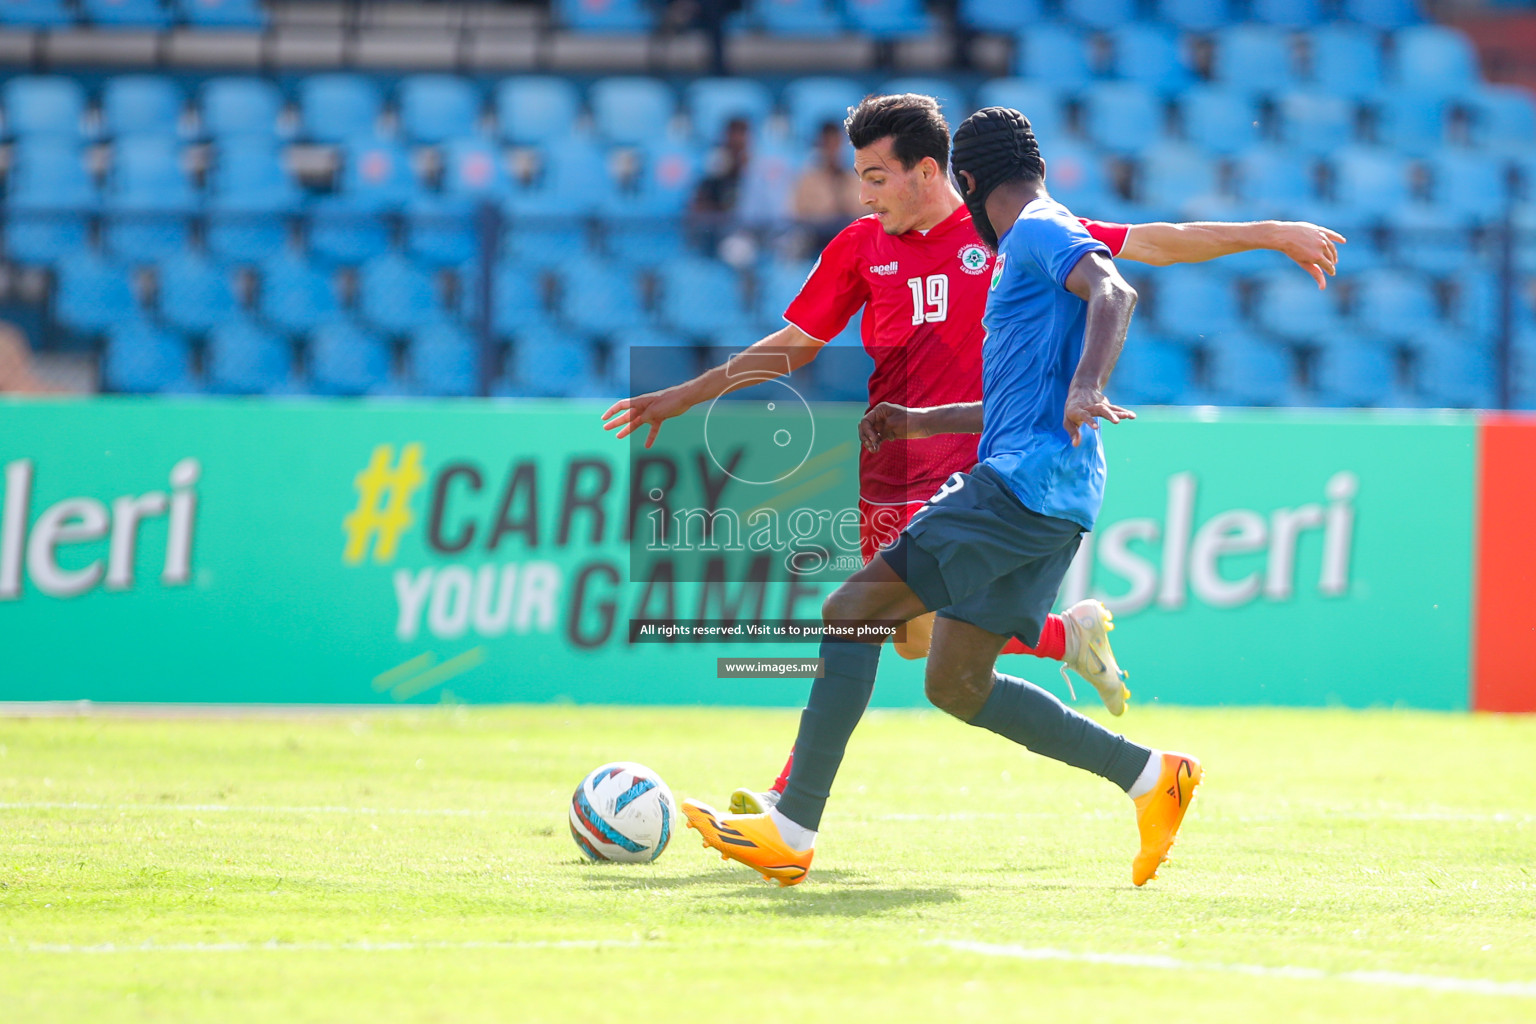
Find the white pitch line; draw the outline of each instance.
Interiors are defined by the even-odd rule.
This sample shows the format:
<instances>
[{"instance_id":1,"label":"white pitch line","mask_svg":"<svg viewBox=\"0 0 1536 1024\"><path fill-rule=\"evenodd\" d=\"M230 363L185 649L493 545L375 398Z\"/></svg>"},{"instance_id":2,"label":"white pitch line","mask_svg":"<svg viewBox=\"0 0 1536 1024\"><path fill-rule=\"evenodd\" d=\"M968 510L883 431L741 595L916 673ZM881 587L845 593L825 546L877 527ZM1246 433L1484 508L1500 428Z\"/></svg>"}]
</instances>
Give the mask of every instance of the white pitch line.
<instances>
[{"instance_id":1,"label":"white pitch line","mask_svg":"<svg viewBox=\"0 0 1536 1024\"><path fill-rule=\"evenodd\" d=\"M567 949L634 948L644 944L636 940L591 940L415 942L363 941L345 943L305 942L283 943L272 940L263 943L241 942L191 943L109 943L92 945L36 944L0 948L0 952L8 951L47 954L202 953L286 952L404 952L433 951Z\"/></svg>"},{"instance_id":2,"label":"white pitch line","mask_svg":"<svg viewBox=\"0 0 1536 1024\"><path fill-rule=\"evenodd\" d=\"M352 807L337 805L295 806L285 805L164 804L156 803L130 803L116 804L73 802L32 802L28 803L0 803L0 811L13 810L161 811L199 813L326 814L375 816L386 815L448 817L488 817L494 815L510 815L549 816L543 811L499 809L401 808Z\"/></svg>"},{"instance_id":3,"label":"white pitch line","mask_svg":"<svg viewBox=\"0 0 1536 1024\"><path fill-rule=\"evenodd\" d=\"M1181 960L1168 956L1079 952L1056 949L993 944L960 940L936 940L929 944L980 955L1037 961L1084 963L1125 967L1222 973L1312 981L1340 981L1378 986L1483 995L1536 998L1536 981L1513 982L1379 971L1330 972L1315 968L1291 966L1270 966Z\"/></svg>"}]
</instances>

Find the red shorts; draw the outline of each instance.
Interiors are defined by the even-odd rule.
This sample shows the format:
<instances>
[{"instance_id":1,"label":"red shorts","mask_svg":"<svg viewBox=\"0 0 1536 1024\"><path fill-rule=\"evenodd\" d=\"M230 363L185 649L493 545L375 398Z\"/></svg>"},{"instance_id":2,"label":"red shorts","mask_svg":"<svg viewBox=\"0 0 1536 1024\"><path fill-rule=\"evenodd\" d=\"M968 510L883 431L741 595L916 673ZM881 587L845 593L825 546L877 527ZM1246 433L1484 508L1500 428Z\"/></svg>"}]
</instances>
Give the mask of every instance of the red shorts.
<instances>
[{"instance_id":1,"label":"red shorts","mask_svg":"<svg viewBox=\"0 0 1536 1024\"><path fill-rule=\"evenodd\" d=\"M927 504L926 500L916 501L904 504L874 504L866 501L861 497L859 501L861 554L866 565L879 550L889 547L897 538L915 513Z\"/></svg>"}]
</instances>

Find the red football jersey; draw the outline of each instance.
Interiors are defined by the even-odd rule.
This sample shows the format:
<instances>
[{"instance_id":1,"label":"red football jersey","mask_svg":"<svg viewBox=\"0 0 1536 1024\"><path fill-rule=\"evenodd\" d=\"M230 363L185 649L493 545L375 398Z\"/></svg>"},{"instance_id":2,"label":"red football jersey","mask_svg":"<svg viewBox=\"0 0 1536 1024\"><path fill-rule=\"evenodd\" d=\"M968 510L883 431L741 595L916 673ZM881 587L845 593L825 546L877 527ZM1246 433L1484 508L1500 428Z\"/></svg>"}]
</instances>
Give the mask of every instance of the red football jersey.
<instances>
[{"instance_id":1,"label":"red football jersey","mask_svg":"<svg viewBox=\"0 0 1536 1024\"><path fill-rule=\"evenodd\" d=\"M825 341L840 333L860 307L866 307L861 326L862 342L875 364L868 383L870 406L885 401L915 408L982 399L982 324L994 255L976 235L969 210L963 205L930 231L888 235L873 215L856 220L831 240L783 318L813 338ZM882 505L927 500L953 472L968 470L975 464L979 435L942 435L931 438L884 442L878 452L860 451L860 492L865 501ZM1125 241L1128 226L1082 220L1088 231L1118 255Z\"/></svg>"}]
</instances>

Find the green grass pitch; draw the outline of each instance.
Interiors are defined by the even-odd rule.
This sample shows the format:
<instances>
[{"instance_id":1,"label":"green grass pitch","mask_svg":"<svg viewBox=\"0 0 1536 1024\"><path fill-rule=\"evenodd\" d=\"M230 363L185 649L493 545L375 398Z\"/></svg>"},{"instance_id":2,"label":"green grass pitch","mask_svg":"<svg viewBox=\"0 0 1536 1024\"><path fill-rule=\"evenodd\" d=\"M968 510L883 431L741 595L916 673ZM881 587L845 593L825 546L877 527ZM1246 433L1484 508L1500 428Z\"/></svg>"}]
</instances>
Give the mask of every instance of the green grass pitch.
<instances>
[{"instance_id":1,"label":"green grass pitch","mask_svg":"<svg viewBox=\"0 0 1536 1024\"><path fill-rule=\"evenodd\" d=\"M1208 772L1171 863L1142 891L1128 881L1135 836L1129 801L1110 784L1060 766L935 713L872 712L852 741L808 882L782 890L704 850L687 829L652 866L591 865L581 860L564 822L568 797L584 773L606 760L636 759L658 770L677 793L723 802L732 787L770 781L794 732L795 715L782 711L536 707L225 718L0 719L0 1019L8 1024L85 1021L839 1021L1435 1022L1536 1021L1536 719L1399 712L1133 709L1121 723L1134 739L1201 755Z\"/></svg>"}]
</instances>

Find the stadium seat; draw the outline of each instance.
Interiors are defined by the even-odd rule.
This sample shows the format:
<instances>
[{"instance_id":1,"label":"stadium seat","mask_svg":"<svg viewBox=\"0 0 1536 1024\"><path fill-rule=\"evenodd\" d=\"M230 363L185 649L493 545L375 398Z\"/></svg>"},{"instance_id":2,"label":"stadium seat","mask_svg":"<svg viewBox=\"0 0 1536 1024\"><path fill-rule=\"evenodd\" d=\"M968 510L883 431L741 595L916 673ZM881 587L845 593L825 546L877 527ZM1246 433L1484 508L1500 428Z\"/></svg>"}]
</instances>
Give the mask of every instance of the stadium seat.
<instances>
[{"instance_id":1,"label":"stadium seat","mask_svg":"<svg viewBox=\"0 0 1536 1024\"><path fill-rule=\"evenodd\" d=\"M1343 23L1330 23L1312 30L1308 35L1312 85L1323 92L1355 100L1366 99L1379 88L1383 80L1381 48L1375 33L1358 25Z\"/></svg>"},{"instance_id":2,"label":"stadium seat","mask_svg":"<svg viewBox=\"0 0 1536 1024\"><path fill-rule=\"evenodd\" d=\"M400 334L444 320L446 314L439 299L437 286L432 277L398 253L387 253L369 260L359 268L357 288L359 315L370 325L386 334Z\"/></svg>"},{"instance_id":3,"label":"stadium seat","mask_svg":"<svg viewBox=\"0 0 1536 1024\"><path fill-rule=\"evenodd\" d=\"M707 142L719 139L726 123L735 118L743 118L755 126L760 126L767 120L773 109L772 97L764 84L753 79L721 77L697 79L688 85L685 91L685 104L690 117L694 138Z\"/></svg>"},{"instance_id":4,"label":"stadium seat","mask_svg":"<svg viewBox=\"0 0 1536 1024\"><path fill-rule=\"evenodd\" d=\"M216 265L206 258L190 253L184 253L160 264L158 268L159 292L159 306L162 318L171 326L192 334L204 333L236 316L240 310L228 269Z\"/></svg>"},{"instance_id":5,"label":"stadium seat","mask_svg":"<svg viewBox=\"0 0 1536 1024\"><path fill-rule=\"evenodd\" d=\"M1493 84L1485 84L1464 99L1474 118L1474 138L1480 146L1507 148L1523 147L1528 151L1536 145L1536 105L1529 90L1514 86Z\"/></svg>"},{"instance_id":6,"label":"stadium seat","mask_svg":"<svg viewBox=\"0 0 1536 1024\"><path fill-rule=\"evenodd\" d=\"M1241 318L1235 284L1228 273L1216 266L1177 265L1161 270L1152 277L1152 309L1159 334L1173 338L1192 338L1200 335L1229 333L1240 329Z\"/></svg>"},{"instance_id":7,"label":"stadium seat","mask_svg":"<svg viewBox=\"0 0 1536 1024\"><path fill-rule=\"evenodd\" d=\"M3 0L0 4L0 25L22 28L43 28L73 25L74 17L65 0Z\"/></svg>"},{"instance_id":8,"label":"stadium seat","mask_svg":"<svg viewBox=\"0 0 1536 1024\"><path fill-rule=\"evenodd\" d=\"M106 135L118 138L133 135L177 136L184 100L178 88L168 78L156 75L127 75L110 78L103 89L101 108Z\"/></svg>"},{"instance_id":9,"label":"stadium seat","mask_svg":"<svg viewBox=\"0 0 1536 1024\"><path fill-rule=\"evenodd\" d=\"M1039 143L1048 149L1066 136L1067 124L1061 96L1050 86L1023 78L1001 78L987 81L979 87L976 97L976 107L1001 106L1019 110L1027 117Z\"/></svg>"},{"instance_id":10,"label":"stadium seat","mask_svg":"<svg viewBox=\"0 0 1536 1024\"><path fill-rule=\"evenodd\" d=\"M4 107L7 134L14 138L28 137L59 136L78 141L83 136L83 119L86 103L84 89L76 80L60 76L24 76L11 77L0 89Z\"/></svg>"},{"instance_id":11,"label":"stadium seat","mask_svg":"<svg viewBox=\"0 0 1536 1024\"><path fill-rule=\"evenodd\" d=\"M584 228L563 218L528 218L512 220L504 237L501 250L505 259L541 268L571 269L594 258Z\"/></svg>"},{"instance_id":12,"label":"stadium seat","mask_svg":"<svg viewBox=\"0 0 1536 1024\"><path fill-rule=\"evenodd\" d=\"M638 155L639 170L629 188L621 190L616 183L604 191L603 214L609 218L645 218L659 221L665 218L674 218L686 211L702 169L700 155L696 149L688 145L665 141L643 148Z\"/></svg>"},{"instance_id":13,"label":"stadium seat","mask_svg":"<svg viewBox=\"0 0 1536 1024\"><path fill-rule=\"evenodd\" d=\"M390 376L390 355L383 340L346 319L334 319L320 325L312 332L309 350L310 384L316 393L334 395L362 395L388 385Z\"/></svg>"},{"instance_id":14,"label":"stadium seat","mask_svg":"<svg viewBox=\"0 0 1536 1024\"><path fill-rule=\"evenodd\" d=\"M821 36L834 35L842 31L844 27L841 19L828 0L752 0L749 20L756 26L772 34L792 36Z\"/></svg>"},{"instance_id":15,"label":"stadium seat","mask_svg":"<svg viewBox=\"0 0 1536 1024\"><path fill-rule=\"evenodd\" d=\"M626 267L613 263L597 261L583 261L562 267L564 274L561 292L561 310L564 320L578 330L594 333L606 333L624 330L643 323L648 319L642 305L639 287L634 273Z\"/></svg>"},{"instance_id":16,"label":"stadium seat","mask_svg":"<svg viewBox=\"0 0 1536 1024\"><path fill-rule=\"evenodd\" d=\"M25 138L14 145L5 206L6 221L5 251L8 258L30 263L50 263L85 247L87 236L87 217L98 205L97 189L85 165L84 153L75 139L45 136Z\"/></svg>"},{"instance_id":17,"label":"stadium seat","mask_svg":"<svg viewBox=\"0 0 1536 1024\"><path fill-rule=\"evenodd\" d=\"M288 389L292 366L292 350L285 339L245 318L237 318L215 326L209 334L206 353L206 385L210 391L226 394L271 394Z\"/></svg>"},{"instance_id":18,"label":"stadium seat","mask_svg":"<svg viewBox=\"0 0 1536 1024\"><path fill-rule=\"evenodd\" d=\"M1133 332L1133 336L1127 339L1114 373L1113 386L1116 401L1135 404L1175 404L1181 400L1190 387L1192 369L1189 351L1185 348L1154 336Z\"/></svg>"},{"instance_id":19,"label":"stadium seat","mask_svg":"<svg viewBox=\"0 0 1536 1024\"><path fill-rule=\"evenodd\" d=\"M1136 0L1062 0L1061 9L1063 16L1090 29L1107 30L1136 20Z\"/></svg>"},{"instance_id":20,"label":"stadium seat","mask_svg":"<svg viewBox=\"0 0 1536 1024\"><path fill-rule=\"evenodd\" d=\"M202 85L200 97L201 122L204 132L217 142L243 137L274 138L279 134L279 120L284 102L275 85L268 80L251 77L226 76L210 79Z\"/></svg>"},{"instance_id":21,"label":"stadium seat","mask_svg":"<svg viewBox=\"0 0 1536 1024\"><path fill-rule=\"evenodd\" d=\"M608 253L638 267L654 267L666 262L682 258L691 251L682 226L674 219L670 222L661 222L648 218L633 219L613 218L605 222L603 233Z\"/></svg>"},{"instance_id":22,"label":"stadium seat","mask_svg":"<svg viewBox=\"0 0 1536 1024\"><path fill-rule=\"evenodd\" d=\"M451 140L441 147L443 166L440 194L417 195L406 206L407 248L413 256L431 265L446 266L463 263L475 257L480 247L482 203L502 204L510 194L510 183L499 150L487 141L477 138Z\"/></svg>"},{"instance_id":23,"label":"stadium seat","mask_svg":"<svg viewBox=\"0 0 1536 1024\"><path fill-rule=\"evenodd\" d=\"M756 310L760 321L774 325L775 331L785 323L782 318L791 301L796 297L812 270L813 263L809 261L776 261L767 265L758 275L756 291Z\"/></svg>"},{"instance_id":24,"label":"stadium seat","mask_svg":"<svg viewBox=\"0 0 1536 1024\"><path fill-rule=\"evenodd\" d=\"M417 392L425 395L468 396L478 393L480 374L479 346L476 339L457 326L445 323L438 323L413 330L407 351L407 375Z\"/></svg>"},{"instance_id":25,"label":"stadium seat","mask_svg":"<svg viewBox=\"0 0 1536 1024\"><path fill-rule=\"evenodd\" d=\"M939 103L941 112L952 126L956 126L975 109L970 104L965 91L954 82L947 79L922 77L903 77L886 81L877 91L888 94L914 93L933 97Z\"/></svg>"},{"instance_id":26,"label":"stadium seat","mask_svg":"<svg viewBox=\"0 0 1536 1024\"><path fill-rule=\"evenodd\" d=\"M820 351L811 367L813 379L817 392L823 400L868 403L869 380L874 368L873 360L862 346L856 343L839 343L835 340ZM843 339L848 333L846 329L838 338ZM856 330L856 320L849 325Z\"/></svg>"},{"instance_id":27,"label":"stadium seat","mask_svg":"<svg viewBox=\"0 0 1536 1024\"><path fill-rule=\"evenodd\" d=\"M1337 305L1338 289L1319 290L1311 278L1290 268L1271 271L1258 279L1255 311L1257 323L1266 331L1292 341L1319 344L1339 329L1340 321Z\"/></svg>"},{"instance_id":28,"label":"stadium seat","mask_svg":"<svg viewBox=\"0 0 1536 1024\"><path fill-rule=\"evenodd\" d=\"M1379 142L1409 155L1422 156L1438 151L1445 143L1445 120L1449 105L1444 98L1432 94L1409 91L1405 89L1387 89L1376 102L1377 116L1377 137Z\"/></svg>"},{"instance_id":29,"label":"stadium seat","mask_svg":"<svg viewBox=\"0 0 1536 1024\"><path fill-rule=\"evenodd\" d=\"M308 76L301 80L299 91L299 105L302 135L313 141L334 144L374 134L382 105L382 100L377 86L368 78L355 74L333 73Z\"/></svg>"},{"instance_id":30,"label":"stadium seat","mask_svg":"<svg viewBox=\"0 0 1536 1024\"><path fill-rule=\"evenodd\" d=\"M651 28L653 17L642 0L554 0L553 10L560 23L576 30L615 33L642 32Z\"/></svg>"},{"instance_id":31,"label":"stadium seat","mask_svg":"<svg viewBox=\"0 0 1536 1024\"><path fill-rule=\"evenodd\" d=\"M959 0L957 18L960 23L974 30L1007 34L1013 34L1040 21L1044 15L1044 6L1041 0L1013 0L1007 3L1000 3L995 0Z\"/></svg>"},{"instance_id":32,"label":"stadium seat","mask_svg":"<svg viewBox=\"0 0 1536 1024\"><path fill-rule=\"evenodd\" d=\"M613 339L607 377L610 385L626 395L642 394L675 384L691 377L699 371L699 351L689 339L674 332L648 327L642 327L627 331Z\"/></svg>"},{"instance_id":33,"label":"stadium seat","mask_svg":"<svg viewBox=\"0 0 1536 1024\"><path fill-rule=\"evenodd\" d=\"M1465 34L1456 29L1435 25L1419 25L1401 29L1394 34L1394 79L1398 85L1418 92L1447 96L1459 95L1474 88L1481 77L1476 52Z\"/></svg>"},{"instance_id":34,"label":"stadium seat","mask_svg":"<svg viewBox=\"0 0 1536 1024\"><path fill-rule=\"evenodd\" d=\"M542 270L537 267L513 261L502 261L496 265L492 282L492 329L497 336L503 337L515 334L522 330L549 326L550 317L545 303ZM473 322L479 304L472 301L465 307ZM475 283L466 279L465 293L472 296Z\"/></svg>"},{"instance_id":35,"label":"stadium seat","mask_svg":"<svg viewBox=\"0 0 1536 1024\"><path fill-rule=\"evenodd\" d=\"M405 139L420 143L438 144L457 138L468 138L478 134L482 99L474 84L458 75L422 74L405 77L400 84L398 94L399 121Z\"/></svg>"},{"instance_id":36,"label":"stadium seat","mask_svg":"<svg viewBox=\"0 0 1536 1024\"><path fill-rule=\"evenodd\" d=\"M541 172L529 183L513 182L506 206L508 212L517 217L541 218L587 216L597 212L609 183L606 154L593 141L573 136L557 145L545 147L541 153Z\"/></svg>"},{"instance_id":37,"label":"stadium seat","mask_svg":"<svg viewBox=\"0 0 1536 1024\"><path fill-rule=\"evenodd\" d=\"M1228 155L1243 152L1259 141L1258 112L1252 99L1237 91L1208 85L1197 85L1184 92L1178 100L1185 137L1191 142L1215 154Z\"/></svg>"},{"instance_id":38,"label":"stadium seat","mask_svg":"<svg viewBox=\"0 0 1536 1024\"><path fill-rule=\"evenodd\" d=\"M1353 317L1359 328L1389 338L1402 339L1411 337L1439 319L1433 285L1428 278L1406 271L1385 267L1362 272L1354 277L1354 300Z\"/></svg>"},{"instance_id":39,"label":"stadium seat","mask_svg":"<svg viewBox=\"0 0 1536 1024\"><path fill-rule=\"evenodd\" d=\"M1332 163L1334 170L1334 198L1337 203L1365 214L1384 214L1409 200L1408 168L1405 160L1391 151L1378 147L1346 147L1335 154Z\"/></svg>"},{"instance_id":40,"label":"stadium seat","mask_svg":"<svg viewBox=\"0 0 1536 1024\"><path fill-rule=\"evenodd\" d=\"M1139 199L1156 211L1182 217L1181 212L1192 203L1209 200L1217 196L1219 191L1217 165L1198 149L1176 142L1165 142L1143 152L1140 156Z\"/></svg>"},{"instance_id":41,"label":"stadium seat","mask_svg":"<svg viewBox=\"0 0 1536 1024\"><path fill-rule=\"evenodd\" d=\"M265 12L258 0L180 0L180 9L188 23L199 28L236 28L259 29L266 24Z\"/></svg>"},{"instance_id":42,"label":"stadium seat","mask_svg":"<svg viewBox=\"0 0 1536 1024\"><path fill-rule=\"evenodd\" d=\"M1436 274L1450 274L1476 260L1476 254L1472 244L1469 219L1465 213L1458 213L1438 203L1426 201L1414 201L1390 212L1385 223L1392 231L1393 261L1401 266ZM1355 270L1351 242L1345 251L1346 266Z\"/></svg>"},{"instance_id":43,"label":"stadium seat","mask_svg":"<svg viewBox=\"0 0 1536 1024\"><path fill-rule=\"evenodd\" d=\"M1395 356L1386 346L1360 338L1346 335L1332 338L1318 350L1315 366L1315 382L1317 389L1330 404L1349 406L1378 406L1390 403L1394 395L1397 373Z\"/></svg>"},{"instance_id":44,"label":"stadium seat","mask_svg":"<svg viewBox=\"0 0 1536 1024\"><path fill-rule=\"evenodd\" d=\"M1449 279L1451 296L1449 320L1463 330L1475 335L1486 336L1500 328L1502 313L1502 289L1498 273L1493 269L1466 262Z\"/></svg>"},{"instance_id":45,"label":"stadium seat","mask_svg":"<svg viewBox=\"0 0 1536 1024\"><path fill-rule=\"evenodd\" d=\"M106 389L114 392L135 394L156 393L184 393L197 390L190 371L190 353L184 338L140 320L133 320L114 326L108 333L104 353L103 376Z\"/></svg>"},{"instance_id":46,"label":"stadium seat","mask_svg":"<svg viewBox=\"0 0 1536 1024\"><path fill-rule=\"evenodd\" d=\"M843 8L851 28L860 33L880 39L929 34L932 29L932 24L921 0L843 0Z\"/></svg>"},{"instance_id":47,"label":"stadium seat","mask_svg":"<svg viewBox=\"0 0 1536 1024\"><path fill-rule=\"evenodd\" d=\"M259 306L263 318L283 331L294 334L301 334L335 318L342 310L331 272L295 255L285 254L261 264Z\"/></svg>"},{"instance_id":48,"label":"stadium seat","mask_svg":"<svg viewBox=\"0 0 1536 1024\"><path fill-rule=\"evenodd\" d=\"M1108 32L1114 54L1113 65L1116 74L1123 79L1140 82L1162 94L1185 88L1194 78L1179 37L1167 27L1153 23L1132 21L1112 28Z\"/></svg>"},{"instance_id":49,"label":"stadium seat","mask_svg":"<svg viewBox=\"0 0 1536 1024\"><path fill-rule=\"evenodd\" d=\"M383 252L389 244L389 228L380 215L399 210L420 192L404 149L393 143L376 139L364 139L345 147L341 189L339 195L323 197L312 205L309 229L309 245L316 254L339 263L357 263Z\"/></svg>"},{"instance_id":50,"label":"stadium seat","mask_svg":"<svg viewBox=\"0 0 1536 1024\"><path fill-rule=\"evenodd\" d=\"M1290 40L1282 30L1265 25L1238 25L1219 31L1216 35L1213 79L1229 88L1253 92L1279 92L1292 88L1295 78L1292 68Z\"/></svg>"},{"instance_id":51,"label":"stadium seat","mask_svg":"<svg viewBox=\"0 0 1536 1024\"><path fill-rule=\"evenodd\" d=\"M498 131L507 141L520 145L537 145L571 135L580 111L580 99L574 84L567 79L549 76L518 76L503 80L497 88L495 98Z\"/></svg>"},{"instance_id":52,"label":"stadium seat","mask_svg":"<svg viewBox=\"0 0 1536 1024\"><path fill-rule=\"evenodd\" d=\"M1156 0L1154 7L1159 18L1181 29L1198 32L1208 31L1228 23L1232 18L1227 0Z\"/></svg>"},{"instance_id":53,"label":"stadium seat","mask_svg":"<svg viewBox=\"0 0 1536 1024\"><path fill-rule=\"evenodd\" d=\"M1351 19L1377 29L1395 29L1417 24L1421 19L1418 13L1416 0L1342 0L1342 14Z\"/></svg>"},{"instance_id":54,"label":"stadium seat","mask_svg":"<svg viewBox=\"0 0 1536 1024\"><path fill-rule=\"evenodd\" d=\"M1486 154L1462 149L1443 149L1425 161L1431 176L1431 199L1451 213L1486 223L1504 216L1513 197L1507 186L1507 170L1501 162L1489 159Z\"/></svg>"},{"instance_id":55,"label":"stadium seat","mask_svg":"<svg viewBox=\"0 0 1536 1024\"><path fill-rule=\"evenodd\" d=\"M856 106L865 94L865 89L855 81L841 78L811 77L792 80L784 89L783 103L788 115L792 137L800 143L808 145L812 143L822 124L829 120L841 124L848 115L849 108Z\"/></svg>"},{"instance_id":56,"label":"stadium seat","mask_svg":"<svg viewBox=\"0 0 1536 1024\"><path fill-rule=\"evenodd\" d=\"M1268 213L1294 209L1315 200L1314 178L1311 161L1288 149L1270 145L1252 147L1238 157L1234 163L1239 197Z\"/></svg>"},{"instance_id":57,"label":"stadium seat","mask_svg":"<svg viewBox=\"0 0 1536 1024\"><path fill-rule=\"evenodd\" d=\"M1249 16L1253 20L1280 27L1298 29L1318 24L1324 20L1322 5L1318 0L1250 0Z\"/></svg>"},{"instance_id":58,"label":"stadium seat","mask_svg":"<svg viewBox=\"0 0 1536 1024\"><path fill-rule=\"evenodd\" d=\"M1273 406L1286 404L1291 397L1296 364L1287 349L1245 333L1225 334L1214 339L1209 347L1209 375L1212 389L1222 401L1242 405Z\"/></svg>"},{"instance_id":59,"label":"stadium seat","mask_svg":"<svg viewBox=\"0 0 1536 1024\"><path fill-rule=\"evenodd\" d=\"M276 140L260 136L229 137L216 150L215 163L209 174L207 245L211 251L235 261L255 261L277 255L286 244L289 230L288 215L299 210L303 196L284 166Z\"/></svg>"},{"instance_id":60,"label":"stadium seat","mask_svg":"<svg viewBox=\"0 0 1536 1024\"><path fill-rule=\"evenodd\" d=\"M112 168L103 204L107 214L106 239L109 249L125 259L149 262L175 255L186 249L188 229L187 218L196 208L198 200L182 158L181 148L175 139L152 136L131 136L119 140L112 149Z\"/></svg>"},{"instance_id":61,"label":"stadium seat","mask_svg":"<svg viewBox=\"0 0 1536 1024\"><path fill-rule=\"evenodd\" d=\"M1164 105L1149 87L1135 81L1102 81L1091 84L1082 95L1084 132L1091 141L1107 150L1120 154L1135 153L1166 137Z\"/></svg>"},{"instance_id":62,"label":"stadium seat","mask_svg":"<svg viewBox=\"0 0 1536 1024\"><path fill-rule=\"evenodd\" d=\"M596 129L602 137L617 143L640 144L665 134L677 107L672 89L660 80L641 76L620 76L597 80L590 88L589 97Z\"/></svg>"},{"instance_id":63,"label":"stadium seat","mask_svg":"<svg viewBox=\"0 0 1536 1024\"><path fill-rule=\"evenodd\" d=\"M1107 181L1101 156L1092 150L1067 141L1045 144L1043 151L1046 161L1048 182L1051 193L1071 208L1087 210L1096 204L1103 204L1107 196Z\"/></svg>"},{"instance_id":64,"label":"stadium seat","mask_svg":"<svg viewBox=\"0 0 1536 1024\"><path fill-rule=\"evenodd\" d=\"M1025 28L1018 36L1016 74L1064 88L1072 88L1086 84L1094 77L1087 40L1076 30L1061 25L1046 23Z\"/></svg>"},{"instance_id":65,"label":"stadium seat","mask_svg":"<svg viewBox=\"0 0 1536 1024\"><path fill-rule=\"evenodd\" d=\"M1355 142L1355 110L1353 104L1342 96L1315 92L1292 92L1279 97L1277 104L1279 139L1283 145L1308 156L1323 156Z\"/></svg>"},{"instance_id":66,"label":"stadium seat","mask_svg":"<svg viewBox=\"0 0 1536 1024\"><path fill-rule=\"evenodd\" d=\"M58 262L56 287L54 297L54 317L65 329L84 334L96 334L120 322L135 317L138 307L129 270L126 266L109 263L90 251L81 251L64 256Z\"/></svg>"},{"instance_id":67,"label":"stadium seat","mask_svg":"<svg viewBox=\"0 0 1536 1024\"><path fill-rule=\"evenodd\" d=\"M663 320L680 331L702 335L741 328L751 320L742 298L740 280L735 271L720 261L692 258L664 266L659 271L661 294L659 309Z\"/></svg>"},{"instance_id":68,"label":"stadium seat","mask_svg":"<svg viewBox=\"0 0 1536 1024\"><path fill-rule=\"evenodd\" d=\"M1459 408L1489 408L1496 404L1496 368L1489 348L1477 339L1436 334L1419 347L1420 362L1419 383L1421 391L1430 405Z\"/></svg>"},{"instance_id":69,"label":"stadium seat","mask_svg":"<svg viewBox=\"0 0 1536 1024\"><path fill-rule=\"evenodd\" d=\"M514 343L511 375L516 394L538 397L562 397L584 388L597 379L596 360L591 344L585 340L556 332L527 332Z\"/></svg>"},{"instance_id":70,"label":"stadium seat","mask_svg":"<svg viewBox=\"0 0 1536 1024\"><path fill-rule=\"evenodd\" d=\"M80 10L85 19L95 27L111 29L123 28L130 29L164 28L170 26L172 12L158 0L80 0Z\"/></svg>"}]
</instances>

